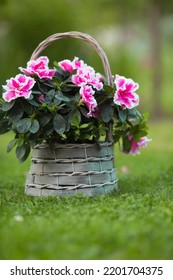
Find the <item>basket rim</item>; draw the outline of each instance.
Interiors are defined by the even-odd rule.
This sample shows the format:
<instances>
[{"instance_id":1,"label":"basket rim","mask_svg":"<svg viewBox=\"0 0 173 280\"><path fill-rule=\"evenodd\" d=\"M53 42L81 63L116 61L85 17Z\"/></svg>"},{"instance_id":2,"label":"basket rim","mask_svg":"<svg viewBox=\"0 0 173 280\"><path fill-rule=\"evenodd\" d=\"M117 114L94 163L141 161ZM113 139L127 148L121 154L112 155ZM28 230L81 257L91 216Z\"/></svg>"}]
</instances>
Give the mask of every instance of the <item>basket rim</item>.
<instances>
[{"instance_id":1,"label":"basket rim","mask_svg":"<svg viewBox=\"0 0 173 280\"><path fill-rule=\"evenodd\" d=\"M51 147L50 144L46 142L44 142L35 146L34 149L41 149L48 148L52 149L57 148L70 149L75 148L79 149L83 148L98 147L98 148L105 147L113 146L115 144L111 141L106 141L104 142L85 143L56 143L55 141Z\"/></svg>"}]
</instances>

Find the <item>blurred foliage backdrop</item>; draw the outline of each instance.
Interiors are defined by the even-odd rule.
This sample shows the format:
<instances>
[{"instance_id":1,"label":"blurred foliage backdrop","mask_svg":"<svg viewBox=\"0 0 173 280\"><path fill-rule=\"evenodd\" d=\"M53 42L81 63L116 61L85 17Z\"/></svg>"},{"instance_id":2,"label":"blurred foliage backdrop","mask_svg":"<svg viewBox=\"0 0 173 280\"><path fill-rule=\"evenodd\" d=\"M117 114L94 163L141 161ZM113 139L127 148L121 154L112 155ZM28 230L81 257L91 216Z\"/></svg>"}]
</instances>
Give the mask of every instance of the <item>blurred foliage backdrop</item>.
<instances>
[{"instance_id":1,"label":"blurred foliage backdrop","mask_svg":"<svg viewBox=\"0 0 173 280\"><path fill-rule=\"evenodd\" d=\"M132 78L140 84L140 90L138 91L144 111L149 111L153 117L172 117L173 112L172 107L173 102L172 85L173 81L172 77L173 63L172 54L173 32L173 0L87 0L83 1L79 0L4 0L0 0L0 83L5 84L6 79L19 73L17 69L20 66L25 66L36 46L43 40L51 34L55 33L75 30L88 33L98 41L108 56L113 74L117 73ZM83 42L75 39L64 39L49 46L43 54L50 57L51 62L67 58L71 59L75 56L79 56L102 73L102 67L98 57L92 49Z\"/></svg>"}]
</instances>

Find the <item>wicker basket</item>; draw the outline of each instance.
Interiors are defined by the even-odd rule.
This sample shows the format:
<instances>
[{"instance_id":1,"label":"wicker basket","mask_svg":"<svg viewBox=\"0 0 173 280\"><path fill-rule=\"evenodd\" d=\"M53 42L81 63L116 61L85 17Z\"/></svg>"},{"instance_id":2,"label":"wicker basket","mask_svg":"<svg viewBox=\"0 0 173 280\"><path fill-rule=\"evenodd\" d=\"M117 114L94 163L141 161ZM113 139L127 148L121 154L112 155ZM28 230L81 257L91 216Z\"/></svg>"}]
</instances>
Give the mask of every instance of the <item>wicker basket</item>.
<instances>
[{"instance_id":1,"label":"wicker basket","mask_svg":"<svg viewBox=\"0 0 173 280\"><path fill-rule=\"evenodd\" d=\"M54 195L63 196L72 195L80 192L89 196L108 193L117 188L117 180L116 171L114 167L114 153L112 141L112 126L110 124L105 142L99 144L55 144L53 148L44 143L33 148L33 153L30 170L27 176L25 188L25 194L33 196L45 196ZM109 63L106 55L95 39L88 35L83 33L73 31L75 32L58 33L51 36L39 44L33 53L30 59L36 59L43 50L54 41L63 38L69 38L69 37L82 39L90 44L97 52L101 59L107 80L110 85L112 84L112 76Z\"/></svg>"},{"instance_id":2,"label":"wicker basket","mask_svg":"<svg viewBox=\"0 0 173 280\"><path fill-rule=\"evenodd\" d=\"M117 187L117 181L116 172L114 166L113 147L111 143L106 142L99 145L95 144L56 144L52 149L46 144L39 145L34 148L33 153L31 168L26 180L26 194L33 196L48 195L71 195L79 192L89 196L97 194L104 194L110 192Z\"/></svg>"}]
</instances>

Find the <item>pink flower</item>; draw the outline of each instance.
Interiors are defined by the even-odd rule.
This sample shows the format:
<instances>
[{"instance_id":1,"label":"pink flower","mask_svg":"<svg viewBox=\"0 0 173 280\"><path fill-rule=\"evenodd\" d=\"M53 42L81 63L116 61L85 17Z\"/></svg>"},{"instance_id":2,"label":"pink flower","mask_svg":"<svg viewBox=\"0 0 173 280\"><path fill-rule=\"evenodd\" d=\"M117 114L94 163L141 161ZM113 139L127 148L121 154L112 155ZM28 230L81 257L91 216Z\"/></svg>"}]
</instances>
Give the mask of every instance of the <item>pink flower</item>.
<instances>
[{"instance_id":1,"label":"pink flower","mask_svg":"<svg viewBox=\"0 0 173 280\"><path fill-rule=\"evenodd\" d=\"M100 90L103 88L102 78L100 74L99 73L95 73L95 71L92 67L84 65L84 67L79 67L76 74L72 76L72 82L75 84L79 86L88 85L92 85L95 89Z\"/></svg>"},{"instance_id":2,"label":"pink flower","mask_svg":"<svg viewBox=\"0 0 173 280\"><path fill-rule=\"evenodd\" d=\"M94 78L93 76L91 79L90 85L91 84L95 89L100 90L103 88L103 82L102 84L103 79L101 75L102 74L96 73Z\"/></svg>"},{"instance_id":3,"label":"pink flower","mask_svg":"<svg viewBox=\"0 0 173 280\"><path fill-rule=\"evenodd\" d=\"M42 93L41 96L40 94L38 98L41 103L45 102L44 101L44 95Z\"/></svg>"},{"instance_id":4,"label":"pink flower","mask_svg":"<svg viewBox=\"0 0 173 280\"><path fill-rule=\"evenodd\" d=\"M83 60L79 60L79 58L77 57L75 57L72 62L74 70L75 69L77 69L85 66L86 65Z\"/></svg>"},{"instance_id":5,"label":"pink flower","mask_svg":"<svg viewBox=\"0 0 173 280\"><path fill-rule=\"evenodd\" d=\"M72 61L71 61L67 59L64 60L58 63L62 70L70 72L70 73L74 70Z\"/></svg>"},{"instance_id":6,"label":"pink flower","mask_svg":"<svg viewBox=\"0 0 173 280\"><path fill-rule=\"evenodd\" d=\"M95 72L95 70L91 67L84 63L84 61L78 59L80 58L76 57L72 60L74 61L67 60L67 59L60 62L59 61L59 66L65 71L67 71L71 73L74 71L72 70L77 70L76 74L72 75L72 81L75 85L80 86L88 85L92 85L95 89L100 90L103 88L103 82L102 84L103 79L101 75L101 74Z\"/></svg>"},{"instance_id":7,"label":"pink flower","mask_svg":"<svg viewBox=\"0 0 173 280\"><path fill-rule=\"evenodd\" d=\"M84 103L85 103L89 110L88 116L93 116L95 111L96 111L97 106L97 102L95 98L94 97L94 93L95 93L91 86L87 85L81 87L79 93L80 91L80 96L81 96Z\"/></svg>"},{"instance_id":8,"label":"pink flower","mask_svg":"<svg viewBox=\"0 0 173 280\"><path fill-rule=\"evenodd\" d=\"M139 87L140 86L131 79L128 79L123 76L116 75L116 78L114 82L116 85L117 90L115 93L114 99L114 103L120 106L124 109L129 108L127 109L131 109L139 104L139 97L135 92Z\"/></svg>"},{"instance_id":9,"label":"pink flower","mask_svg":"<svg viewBox=\"0 0 173 280\"><path fill-rule=\"evenodd\" d=\"M64 61L59 62L59 66L60 66L62 70L67 71L71 73L72 71L82 67L85 65L83 61L84 60L80 60L78 59L80 58L76 57L72 60L74 61L71 61L67 59L63 60Z\"/></svg>"},{"instance_id":10,"label":"pink flower","mask_svg":"<svg viewBox=\"0 0 173 280\"><path fill-rule=\"evenodd\" d=\"M145 147L148 145L146 144L152 140L150 139L149 139L146 137L142 137L139 142L134 141L133 137L130 135L128 136L130 137L128 137L131 143L131 148L130 153L133 155L140 154L140 148Z\"/></svg>"},{"instance_id":11,"label":"pink flower","mask_svg":"<svg viewBox=\"0 0 173 280\"><path fill-rule=\"evenodd\" d=\"M20 70L27 75L36 75L41 79L52 79L56 71L57 70L51 69L49 69L48 66L49 61L48 57L44 56L42 56L35 60L31 60L27 63L27 67L26 69L21 67L19 67Z\"/></svg>"},{"instance_id":12,"label":"pink flower","mask_svg":"<svg viewBox=\"0 0 173 280\"><path fill-rule=\"evenodd\" d=\"M25 76L27 75L18 74L15 78L12 78L6 81L8 83L2 87L6 91L3 93L3 97L5 101L10 102L10 101L19 97L23 97L26 99L28 99L29 98L31 94L31 90L35 83L35 81L33 78L29 77Z\"/></svg>"},{"instance_id":13,"label":"pink flower","mask_svg":"<svg viewBox=\"0 0 173 280\"><path fill-rule=\"evenodd\" d=\"M80 68L76 71L78 72L74 75L72 75L72 81L75 85L82 86L87 84L86 70L85 72L84 68Z\"/></svg>"}]
</instances>

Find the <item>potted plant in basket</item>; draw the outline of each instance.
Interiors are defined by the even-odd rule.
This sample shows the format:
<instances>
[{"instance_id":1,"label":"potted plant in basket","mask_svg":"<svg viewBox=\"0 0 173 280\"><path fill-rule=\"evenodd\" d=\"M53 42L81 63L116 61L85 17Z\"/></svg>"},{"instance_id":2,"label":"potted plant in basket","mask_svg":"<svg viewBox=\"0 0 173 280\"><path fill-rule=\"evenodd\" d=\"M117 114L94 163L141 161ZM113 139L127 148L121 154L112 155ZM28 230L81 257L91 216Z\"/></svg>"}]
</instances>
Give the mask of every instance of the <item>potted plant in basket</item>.
<instances>
[{"instance_id":1,"label":"potted plant in basket","mask_svg":"<svg viewBox=\"0 0 173 280\"><path fill-rule=\"evenodd\" d=\"M82 60L76 57L72 60L67 59L54 63L54 67L49 68L49 60L47 56L37 57L38 48L25 68L19 67L20 73L6 81L0 101L0 134L14 131L14 137L7 146L7 153L16 147L16 155L20 162L25 161L29 155L32 147L34 151L32 161L34 167L30 173L27 188L33 191L27 193L33 195L63 194L73 193L79 189L90 194L97 193L99 188L100 193L105 192L105 186L110 191L117 186L117 182L112 153L112 143L119 143L121 151L133 154L139 153L141 147L145 147L149 140L146 136L148 129L147 124L148 114L141 114L136 108L140 102L137 92L139 85L131 79L118 75L112 76L105 54L94 39L87 35L77 32L55 34L52 40L64 37L74 37L84 39L96 47L104 66L106 77L97 72ZM48 41L44 42L37 47L42 51ZM66 171L67 164L71 166L73 170ZM65 150L65 159L62 151L64 146L69 148ZM88 170L88 164L94 166L94 169ZM99 151L99 161L94 151ZM70 148L74 150L74 146L78 148L78 152L74 152ZM108 166L104 172L102 163ZM80 157L84 150L85 159ZM91 151L86 155L88 147ZM40 183L36 177L42 178ZM91 179L94 174L97 179ZM72 159L69 154L73 154ZM98 170L98 165L102 165ZM78 171L76 166L80 166ZM107 177L102 178L103 174ZM74 154L77 155L74 160Z\"/></svg>"}]
</instances>

